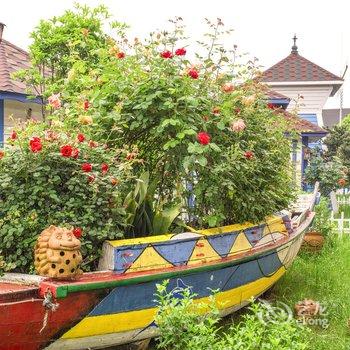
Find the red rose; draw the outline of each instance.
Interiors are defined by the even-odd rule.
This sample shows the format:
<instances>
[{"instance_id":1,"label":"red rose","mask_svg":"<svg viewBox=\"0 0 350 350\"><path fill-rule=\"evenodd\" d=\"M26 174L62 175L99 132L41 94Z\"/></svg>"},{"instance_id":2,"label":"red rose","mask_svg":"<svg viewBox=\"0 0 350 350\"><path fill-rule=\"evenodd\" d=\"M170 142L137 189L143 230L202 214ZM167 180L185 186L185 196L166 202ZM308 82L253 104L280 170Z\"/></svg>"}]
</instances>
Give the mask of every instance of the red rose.
<instances>
[{"instance_id":1,"label":"red rose","mask_svg":"<svg viewBox=\"0 0 350 350\"><path fill-rule=\"evenodd\" d=\"M73 229L73 234L76 238L80 238L82 235L82 229L79 227Z\"/></svg>"},{"instance_id":2,"label":"red rose","mask_svg":"<svg viewBox=\"0 0 350 350\"><path fill-rule=\"evenodd\" d=\"M92 164L88 163L84 163L81 165L81 169L85 172L91 172L92 170Z\"/></svg>"},{"instance_id":3,"label":"red rose","mask_svg":"<svg viewBox=\"0 0 350 350\"><path fill-rule=\"evenodd\" d=\"M108 172L109 167L108 164L104 163L102 163L101 168L102 173L104 173Z\"/></svg>"},{"instance_id":4,"label":"red rose","mask_svg":"<svg viewBox=\"0 0 350 350\"><path fill-rule=\"evenodd\" d=\"M172 52L168 50L166 50L161 53L160 54L161 57L167 59L172 58L173 56Z\"/></svg>"},{"instance_id":5,"label":"red rose","mask_svg":"<svg viewBox=\"0 0 350 350\"><path fill-rule=\"evenodd\" d=\"M33 137L32 139L31 137L29 144L32 152L35 153L40 152L42 149L41 139L38 137Z\"/></svg>"},{"instance_id":6,"label":"red rose","mask_svg":"<svg viewBox=\"0 0 350 350\"><path fill-rule=\"evenodd\" d=\"M175 51L175 55L180 56L184 56L186 53L186 49L184 48L180 48Z\"/></svg>"},{"instance_id":7,"label":"red rose","mask_svg":"<svg viewBox=\"0 0 350 350\"><path fill-rule=\"evenodd\" d=\"M77 159L79 155L79 149L75 148L74 148L72 152L72 157L75 159Z\"/></svg>"},{"instance_id":8,"label":"red rose","mask_svg":"<svg viewBox=\"0 0 350 350\"><path fill-rule=\"evenodd\" d=\"M209 144L210 140L210 137L208 133L204 132L199 132L197 135L197 139L200 144L205 145Z\"/></svg>"},{"instance_id":9,"label":"red rose","mask_svg":"<svg viewBox=\"0 0 350 350\"><path fill-rule=\"evenodd\" d=\"M245 158L248 159L252 159L254 157L254 153L251 151L246 151L244 154Z\"/></svg>"},{"instance_id":10,"label":"red rose","mask_svg":"<svg viewBox=\"0 0 350 350\"><path fill-rule=\"evenodd\" d=\"M84 135L80 133L80 134L77 135L77 138L79 142L83 142L85 140L85 136Z\"/></svg>"},{"instance_id":11,"label":"red rose","mask_svg":"<svg viewBox=\"0 0 350 350\"><path fill-rule=\"evenodd\" d=\"M11 140L13 140L17 139L17 135L16 131L12 131L11 135L10 136Z\"/></svg>"},{"instance_id":12,"label":"red rose","mask_svg":"<svg viewBox=\"0 0 350 350\"><path fill-rule=\"evenodd\" d=\"M5 154L1 149L0 151L0 158L1 160L4 156Z\"/></svg>"},{"instance_id":13,"label":"red rose","mask_svg":"<svg viewBox=\"0 0 350 350\"><path fill-rule=\"evenodd\" d=\"M198 79L199 75L198 71L195 69L193 68L189 70L188 73L189 76L194 79Z\"/></svg>"},{"instance_id":14,"label":"red rose","mask_svg":"<svg viewBox=\"0 0 350 350\"><path fill-rule=\"evenodd\" d=\"M87 100L85 100L83 104L83 107L85 111L89 109L90 105L89 101Z\"/></svg>"},{"instance_id":15,"label":"red rose","mask_svg":"<svg viewBox=\"0 0 350 350\"><path fill-rule=\"evenodd\" d=\"M123 52L118 52L116 56L117 56L118 59L122 59L125 58L125 53Z\"/></svg>"},{"instance_id":16,"label":"red rose","mask_svg":"<svg viewBox=\"0 0 350 350\"><path fill-rule=\"evenodd\" d=\"M93 175L89 175L88 178L88 182L91 183L95 181L95 176Z\"/></svg>"},{"instance_id":17,"label":"red rose","mask_svg":"<svg viewBox=\"0 0 350 350\"><path fill-rule=\"evenodd\" d=\"M73 150L72 146L68 145L63 145L65 146L61 146L60 151L61 155L64 157L71 157L72 155Z\"/></svg>"},{"instance_id":18,"label":"red rose","mask_svg":"<svg viewBox=\"0 0 350 350\"><path fill-rule=\"evenodd\" d=\"M268 108L274 110L276 108L274 104L272 103L268 103L267 106Z\"/></svg>"}]
</instances>

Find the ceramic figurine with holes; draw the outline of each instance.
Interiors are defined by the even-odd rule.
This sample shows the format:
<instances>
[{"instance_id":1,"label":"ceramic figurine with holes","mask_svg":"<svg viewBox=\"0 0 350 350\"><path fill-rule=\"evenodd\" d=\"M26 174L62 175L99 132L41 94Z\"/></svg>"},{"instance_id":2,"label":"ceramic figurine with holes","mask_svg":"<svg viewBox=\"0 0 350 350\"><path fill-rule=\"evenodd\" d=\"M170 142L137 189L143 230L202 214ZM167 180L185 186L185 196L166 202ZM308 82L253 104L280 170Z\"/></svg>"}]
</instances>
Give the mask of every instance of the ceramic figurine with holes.
<instances>
[{"instance_id":1,"label":"ceramic figurine with holes","mask_svg":"<svg viewBox=\"0 0 350 350\"><path fill-rule=\"evenodd\" d=\"M71 230L64 228L53 226L46 229L39 235L35 249L35 267L38 274L42 276L47 276L52 278L65 279L73 279L78 275L82 273L79 268L82 258L80 251L81 243L75 236L72 229Z\"/></svg>"}]
</instances>

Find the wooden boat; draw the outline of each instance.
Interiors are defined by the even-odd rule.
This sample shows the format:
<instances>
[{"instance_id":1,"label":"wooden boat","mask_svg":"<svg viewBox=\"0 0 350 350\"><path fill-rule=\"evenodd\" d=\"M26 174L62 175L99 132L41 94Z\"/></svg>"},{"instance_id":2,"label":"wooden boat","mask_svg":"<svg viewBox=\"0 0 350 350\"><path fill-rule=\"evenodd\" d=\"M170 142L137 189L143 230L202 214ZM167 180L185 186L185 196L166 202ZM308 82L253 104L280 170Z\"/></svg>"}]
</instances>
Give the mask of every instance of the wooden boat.
<instances>
[{"instance_id":1,"label":"wooden boat","mask_svg":"<svg viewBox=\"0 0 350 350\"><path fill-rule=\"evenodd\" d=\"M132 342L156 336L157 328L154 319L157 311L154 294L156 290L156 285L168 278L168 288L175 292L185 286L191 287L197 298L204 302L208 301L212 290L218 290L216 298L220 311L223 316L231 313L247 304L252 297L257 297L270 288L285 272L296 256L302 243L305 230L310 226L314 216L312 209L315 198L315 194L306 202L300 203L301 207L295 209L294 215L280 213L268 218L265 222L258 225L246 224L229 226L174 235L165 235L106 242L103 256L100 262L101 271L83 274L77 281L60 281L29 275L7 274L0 281L0 350L58 349L95 349Z\"/></svg>"}]
</instances>

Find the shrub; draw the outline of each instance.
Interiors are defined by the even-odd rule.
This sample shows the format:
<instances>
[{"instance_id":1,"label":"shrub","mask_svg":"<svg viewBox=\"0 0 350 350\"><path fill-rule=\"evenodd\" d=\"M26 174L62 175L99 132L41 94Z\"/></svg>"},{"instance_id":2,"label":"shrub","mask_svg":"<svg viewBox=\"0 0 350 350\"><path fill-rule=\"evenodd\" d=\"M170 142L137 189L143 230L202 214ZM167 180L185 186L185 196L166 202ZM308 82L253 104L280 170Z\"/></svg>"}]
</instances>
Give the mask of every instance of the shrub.
<instances>
[{"instance_id":1,"label":"shrub","mask_svg":"<svg viewBox=\"0 0 350 350\"><path fill-rule=\"evenodd\" d=\"M204 227L248 221L257 222L274 212L287 207L292 197L292 184L289 158L290 144L284 133L286 129L282 118L267 106L265 87L253 79L257 73L255 62L249 62L245 65L237 64L239 56L236 49L228 50L219 44L228 32L220 19L213 23L208 21L209 31L206 35L208 42L201 43L204 54L197 54L186 45L184 29L181 19L171 20L172 30L151 34L147 40L127 41L123 25L117 26L117 39L108 41L108 47L99 47L94 51L97 55L93 68L71 49L70 69L60 91L64 106L55 112L70 128L79 128L81 123L92 124L91 131L95 138L113 147L136 147L153 183L158 183L154 193L153 201L161 206L164 202L171 206L182 200L182 208L191 224L198 227ZM48 59L50 55L38 43L30 49ZM72 21L63 19L59 26L71 26ZM59 86L52 83L46 86L51 91ZM136 177L140 176L144 169L136 169ZM188 55L196 57L196 62L189 61ZM88 102L89 108L83 109L84 101ZM43 35L43 30L39 27L36 31ZM52 29L53 35L59 35Z\"/></svg>"},{"instance_id":2,"label":"shrub","mask_svg":"<svg viewBox=\"0 0 350 350\"><path fill-rule=\"evenodd\" d=\"M320 184L320 192L324 195L328 195L332 191L336 189L341 187L341 179L347 176L345 174L345 169L343 165L340 160L336 157L334 157L330 160L326 161L322 156L318 155L314 155L311 159L310 163L305 172L305 179L307 183L313 184L318 181Z\"/></svg>"},{"instance_id":3,"label":"shrub","mask_svg":"<svg viewBox=\"0 0 350 350\"><path fill-rule=\"evenodd\" d=\"M157 348L167 350L204 350L208 349L213 350L303 350L310 349L306 339L309 331L291 317L291 314L273 307L267 303L261 303L253 302L249 308L249 313L245 314L239 323L233 324L224 332L219 332L219 313L215 303L215 296L206 304L194 301L196 295L192 293L190 288L176 289L171 292L167 292L167 282L157 286L157 298L159 309L156 318L156 323L159 327L160 335L158 339Z\"/></svg>"},{"instance_id":4,"label":"shrub","mask_svg":"<svg viewBox=\"0 0 350 350\"><path fill-rule=\"evenodd\" d=\"M81 228L84 232L82 237L86 268L91 267L98 255L103 240L122 237L125 226L125 211L122 205L122 193L124 187L128 187L131 178L130 170L135 160L126 160L127 151L123 149L110 149L89 139L81 133L74 131L68 133L63 127L48 127L44 124L29 122L21 131L13 132L11 144L5 151L0 162L0 244L5 260L15 265L18 271L26 271L31 266L33 245L41 231L50 225L68 225Z\"/></svg>"}]
</instances>

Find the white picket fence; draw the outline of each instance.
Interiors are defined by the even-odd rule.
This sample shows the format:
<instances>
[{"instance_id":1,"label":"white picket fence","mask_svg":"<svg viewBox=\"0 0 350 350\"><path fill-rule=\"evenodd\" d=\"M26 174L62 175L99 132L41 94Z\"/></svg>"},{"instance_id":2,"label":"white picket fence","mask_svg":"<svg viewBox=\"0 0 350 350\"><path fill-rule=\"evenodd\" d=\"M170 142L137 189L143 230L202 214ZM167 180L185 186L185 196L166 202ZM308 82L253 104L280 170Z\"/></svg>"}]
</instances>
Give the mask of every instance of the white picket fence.
<instances>
[{"instance_id":1,"label":"white picket fence","mask_svg":"<svg viewBox=\"0 0 350 350\"><path fill-rule=\"evenodd\" d=\"M339 207L342 205L350 206L350 193L349 189L341 189L331 193L331 197L330 195L332 206L332 210L330 220L335 226L338 232L341 234L345 233L348 234L350 233L350 218L345 218L344 212L339 213ZM335 215L337 216L335 219Z\"/></svg>"},{"instance_id":2,"label":"white picket fence","mask_svg":"<svg viewBox=\"0 0 350 350\"><path fill-rule=\"evenodd\" d=\"M350 233L350 218L344 218L344 212L341 212L339 218L334 218L334 213L332 210L330 219L332 223L334 223L337 230L340 234L346 233L346 234Z\"/></svg>"}]
</instances>

